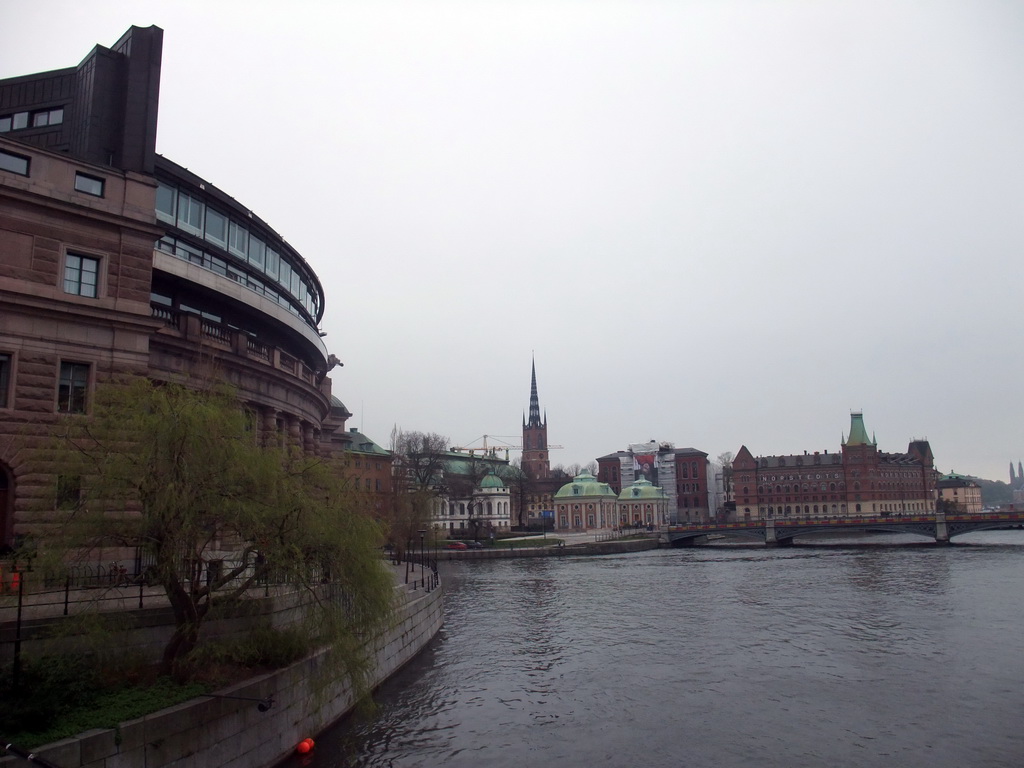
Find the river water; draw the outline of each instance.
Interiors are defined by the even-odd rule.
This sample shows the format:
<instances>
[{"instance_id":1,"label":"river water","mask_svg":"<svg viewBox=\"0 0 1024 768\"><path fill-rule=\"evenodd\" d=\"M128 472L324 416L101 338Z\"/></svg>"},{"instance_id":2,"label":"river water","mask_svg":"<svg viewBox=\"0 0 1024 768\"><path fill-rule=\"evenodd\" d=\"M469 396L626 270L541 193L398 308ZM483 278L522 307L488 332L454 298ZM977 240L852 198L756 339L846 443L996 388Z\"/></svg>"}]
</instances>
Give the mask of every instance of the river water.
<instances>
[{"instance_id":1,"label":"river water","mask_svg":"<svg viewBox=\"0 0 1024 768\"><path fill-rule=\"evenodd\" d=\"M442 563L446 592L445 627L428 649L377 692L378 711L370 719L352 717L319 738L314 754L285 764L326 768L379 767L520 768L536 766L756 767L771 768L870 766L957 768L1024 765L1024 531L972 533L951 546L936 546L910 536L872 536L777 548L723 546L646 552L617 556Z\"/></svg>"}]
</instances>

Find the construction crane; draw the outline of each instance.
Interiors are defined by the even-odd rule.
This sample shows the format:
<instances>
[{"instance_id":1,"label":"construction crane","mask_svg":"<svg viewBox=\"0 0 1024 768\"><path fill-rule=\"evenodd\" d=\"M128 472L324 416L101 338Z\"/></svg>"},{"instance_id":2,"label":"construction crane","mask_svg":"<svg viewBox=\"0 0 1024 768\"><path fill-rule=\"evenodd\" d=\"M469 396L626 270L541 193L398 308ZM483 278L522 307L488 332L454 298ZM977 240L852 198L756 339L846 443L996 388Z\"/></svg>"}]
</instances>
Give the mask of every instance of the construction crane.
<instances>
[{"instance_id":1,"label":"construction crane","mask_svg":"<svg viewBox=\"0 0 1024 768\"><path fill-rule=\"evenodd\" d=\"M485 455L495 455L495 451L504 450L506 460L508 460L509 452L513 450L523 450L522 444L506 442L506 440L520 440L520 436L503 436L489 435L485 434L471 442L468 446L458 447L453 447L452 451L463 451L475 456L478 451ZM548 445L547 449L560 449L564 446L558 445ZM496 440L502 443L498 445L488 444L488 440ZM477 442L482 442L482 445L474 447Z\"/></svg>"}]
</instances>

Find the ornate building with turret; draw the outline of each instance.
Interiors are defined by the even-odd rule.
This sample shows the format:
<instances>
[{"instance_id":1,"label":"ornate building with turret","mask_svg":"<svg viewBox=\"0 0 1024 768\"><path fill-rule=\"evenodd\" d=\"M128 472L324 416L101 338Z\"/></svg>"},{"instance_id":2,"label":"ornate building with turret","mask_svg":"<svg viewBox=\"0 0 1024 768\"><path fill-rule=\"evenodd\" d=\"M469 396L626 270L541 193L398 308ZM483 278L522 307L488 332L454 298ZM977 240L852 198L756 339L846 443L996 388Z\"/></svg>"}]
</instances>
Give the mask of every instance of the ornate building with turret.
<instances>
[{"instance_id":1,"label":"ornate building with turret","mask_svg":"<svg viewBox=\"0 0 1024 768\"><path fill-rule=\"evenodd\" d=\"M885 516L935 511L937 473L928 440L911 439L906 453L887 453L879 451L874 436L869 437L861 412L853 412L851 418L849 438L844 436L839 453L820 452L756 457L744 444L733 461L733 478L737 518L746 519L810 516Z\"/></svg>"}]
</instances>

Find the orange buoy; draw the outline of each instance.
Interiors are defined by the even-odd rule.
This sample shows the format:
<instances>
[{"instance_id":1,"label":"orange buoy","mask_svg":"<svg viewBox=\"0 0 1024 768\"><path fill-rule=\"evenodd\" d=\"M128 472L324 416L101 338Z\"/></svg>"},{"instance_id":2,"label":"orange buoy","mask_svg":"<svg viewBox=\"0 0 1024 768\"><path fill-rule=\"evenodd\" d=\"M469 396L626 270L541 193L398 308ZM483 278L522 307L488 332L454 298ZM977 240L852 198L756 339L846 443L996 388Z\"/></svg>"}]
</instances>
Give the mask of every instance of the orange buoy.
<instances>
[{"instance_id":1,"label":"orange buoy","mask_svg":"<svg viewBox=\"0 0 1024 768\"><path fill-rule=\"evenodd\" d=\"M315 742L312 738L308 738L304 740L304 741L308 742L310 750L312 750L315 746Z\"/></svg>"},{"instance_id":2,"label":"orange buoy","mask_svg":"<svg viewBox=\"0 0 1024 768\"><path fill-rule=\"evenodd\" d=\"M306 754L310 752L312 748L312 739L304 739L297 744L295 749L298 754Z\"/></svg>"}]
</instances>

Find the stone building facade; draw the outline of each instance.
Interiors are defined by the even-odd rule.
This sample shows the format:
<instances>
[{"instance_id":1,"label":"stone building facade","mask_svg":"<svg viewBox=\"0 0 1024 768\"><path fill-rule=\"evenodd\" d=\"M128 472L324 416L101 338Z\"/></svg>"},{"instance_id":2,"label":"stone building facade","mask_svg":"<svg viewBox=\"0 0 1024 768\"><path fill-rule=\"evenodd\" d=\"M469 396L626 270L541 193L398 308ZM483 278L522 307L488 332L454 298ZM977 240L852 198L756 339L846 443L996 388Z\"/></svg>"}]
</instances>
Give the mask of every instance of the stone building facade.
<instances>
[{"instance_id":1,"label":"stone building facade","mask_svg":"<svg viewBox=\"0 0 1024 768\"><path fill-rule=\"evenodd\" d=\"M96 387L125 374L179 382L215 377L230 381L254 416L259 440L293 445L311 453L329 452L352 444L345 431L346 409L332 412L329 372L339 361L327 351L319 326L324 310L324 291L313 269L272 227L233 197L155 151L163 32L158 27L131 28L112 47L96 46L77 67L0 80L0 550L13 546L20 536L45 525L52 514L58 468L41 464L34 450L66 420L88 416Z\"/></svg>"}]
</instances>

